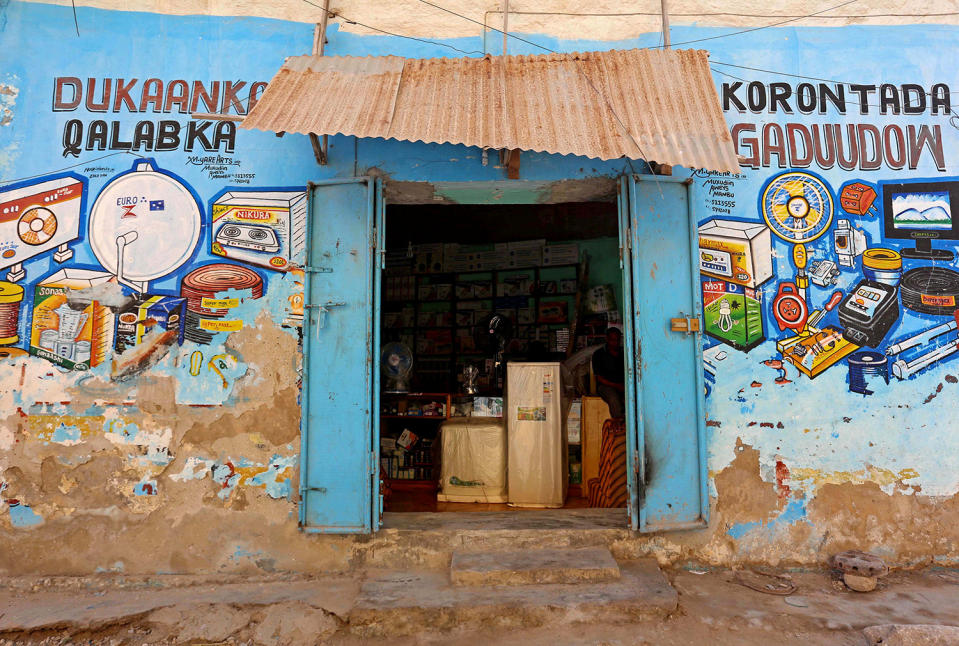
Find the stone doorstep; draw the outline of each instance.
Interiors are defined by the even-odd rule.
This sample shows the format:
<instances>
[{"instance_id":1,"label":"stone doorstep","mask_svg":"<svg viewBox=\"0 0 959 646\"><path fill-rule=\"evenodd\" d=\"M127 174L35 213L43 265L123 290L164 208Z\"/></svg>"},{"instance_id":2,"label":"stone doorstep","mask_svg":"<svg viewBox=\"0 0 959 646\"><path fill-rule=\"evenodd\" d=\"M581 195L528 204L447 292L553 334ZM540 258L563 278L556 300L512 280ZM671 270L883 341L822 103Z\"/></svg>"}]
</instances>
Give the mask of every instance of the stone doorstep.
<instances>
[{"instance_id":1,"label":"stone doorstep","mask_svg":"<svg viewBox=\"0 0 959 646\"><path fill-rule=\"evenodd\" d=\"M652 558L620 563L620 579L605 582L561 583L549 585L504 585L470 586L453 585L447 573L442 571L397 571L373 574L363 583L348 620L351 632L366 637L413 635L426 630L535 627L550 623L585 623L592 622L623 623L670 614L678 608L678 595Z\"/></svg>"},{"instance_id":2,"label":"stone doorstep","mask_svg":"<svg viewBox=\"0 0 959 646\"><path fill-rule=\"evenodd\" d=\"M620 569L607 548L603 547L575 549L551 549L472 552L454 551L451 559L450 576L453 585L504 585L559 584L596 582L620 579Z\"/></svg>"}]
</instances>

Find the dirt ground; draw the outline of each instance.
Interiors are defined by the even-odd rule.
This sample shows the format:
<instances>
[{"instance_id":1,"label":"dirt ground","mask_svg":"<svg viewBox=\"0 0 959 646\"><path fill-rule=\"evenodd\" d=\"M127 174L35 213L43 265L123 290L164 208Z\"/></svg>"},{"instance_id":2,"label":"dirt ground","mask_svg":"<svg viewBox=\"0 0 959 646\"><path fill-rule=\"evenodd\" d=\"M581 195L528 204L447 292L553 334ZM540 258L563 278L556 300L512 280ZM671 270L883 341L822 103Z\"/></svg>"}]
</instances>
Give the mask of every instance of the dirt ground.
<instances>
[{"instance_id":1,"label":"dirt ground","mask_svg":"<svg viewBox=\"0 0 959 646\"><path fill-rule=\"evenodd\" d=\"M791 644L864 646L871 643L862 632L865 627L883 624L935 624L959 626L959 571L931 569L917 572L892 572L873 593L858 593L848 590L829 572L786 572L798 589L788 598L755 591L739 584L733 571L682 569L665 571L680 598L680 610L669 616L616 625L591 622L587 616L565 615L546 625L507 630L468 625L451 632L432 632L427 624L417 636L375 640L350 634L349 613L365 575L310 578L291 576L201 578L176 576L141 578L109 576L72 578L0 579L0 644L109 644L113 645L170 644L387 644L395 646L427 644L495 644L531 646L553 646L570 644L675 645ZM908 643L958 643L953 641L903 642Z\"/></svg>"}]
</instances>

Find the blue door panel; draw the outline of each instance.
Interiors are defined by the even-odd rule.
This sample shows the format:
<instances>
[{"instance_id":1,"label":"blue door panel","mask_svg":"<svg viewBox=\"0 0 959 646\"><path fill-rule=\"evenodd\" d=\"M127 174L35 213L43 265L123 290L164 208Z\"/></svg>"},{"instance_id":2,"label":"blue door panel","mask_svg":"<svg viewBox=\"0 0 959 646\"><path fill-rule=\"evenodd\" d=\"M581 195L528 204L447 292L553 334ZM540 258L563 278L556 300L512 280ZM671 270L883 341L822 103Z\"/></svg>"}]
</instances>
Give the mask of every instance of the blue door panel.
<instances>
[{"instance_id":1,"label":"blue door panel","mask_svg":"<svg viewBox=\"0 0 959 646\"><path fill-rule=\"evenodd\" d=\"M640 482L639 529L643 531L690 528L705 524L708 514L705 464L704 403L701 334L670 331L670 320L674 318L699 319L701 307L695 263L696 227L691 217L687 183L672 178L633 176L630 181L631 285L634 346L633 353L636 378L637 422L635 441L640 453L640 464L636 465Z\"/></svg>"},{"instance_id":2,"label":"blue door panel","mask_svg":"<svg viewBox=\"0 0 959 646\"><path fill-rule=\"evenodd\" d=\"M305 531L336 533L367 533L372 530L374 461L372 453L373 311L375 270L373 261L374 187L372 180L360 178L311 185L308 255L305 290L304 335L304 363L300 522Z\"/></svg>"}]
</instances>

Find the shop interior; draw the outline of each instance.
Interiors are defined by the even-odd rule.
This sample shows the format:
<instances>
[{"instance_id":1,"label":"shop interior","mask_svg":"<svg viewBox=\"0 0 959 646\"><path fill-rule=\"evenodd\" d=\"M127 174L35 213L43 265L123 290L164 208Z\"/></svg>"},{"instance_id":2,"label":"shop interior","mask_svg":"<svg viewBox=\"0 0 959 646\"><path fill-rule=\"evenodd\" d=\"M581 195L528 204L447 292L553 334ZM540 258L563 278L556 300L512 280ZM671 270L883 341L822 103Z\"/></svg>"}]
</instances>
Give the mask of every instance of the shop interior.
<instances>
[{"instance_id":1,"label":"shop interior","mask_svg":"<svg viewBox=\"0 0 959 646\"><path fill-rule=\"evenodd\" d=\"M605 343L607 327L621 328L622 273L619 264L617 210L612 201L531 205L389 205L386 212L386 261L381 284L380 411L380 459L381 489L385 512L495 511L553 508L624 507L626 503L625 429L622 420L611 419L606 403L597 394L590 354Z\"/></svg>"}]
</instances>

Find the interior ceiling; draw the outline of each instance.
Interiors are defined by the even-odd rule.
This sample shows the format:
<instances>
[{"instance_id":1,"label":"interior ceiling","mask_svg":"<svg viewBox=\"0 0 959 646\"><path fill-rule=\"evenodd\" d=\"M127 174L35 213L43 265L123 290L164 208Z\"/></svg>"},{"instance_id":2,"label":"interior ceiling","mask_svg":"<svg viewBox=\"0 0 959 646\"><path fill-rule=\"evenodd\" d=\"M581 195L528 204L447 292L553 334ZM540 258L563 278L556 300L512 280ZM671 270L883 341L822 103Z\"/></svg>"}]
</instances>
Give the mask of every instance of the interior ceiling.
<instances>
[{"instance_id":1,"label":"interior ceiling","mask_svg":"<svg viewBox=\"0 0 959 646\"><path fill-rule=\"evenodd\" d=\"M386 233L388 249L409 243L445 242L465 244L482 244L533 239L556 241L618 236L616 204L607 202L578 202L572 203L525 205L428 205L387 205Z\"/></svg>"}]
</instances>

